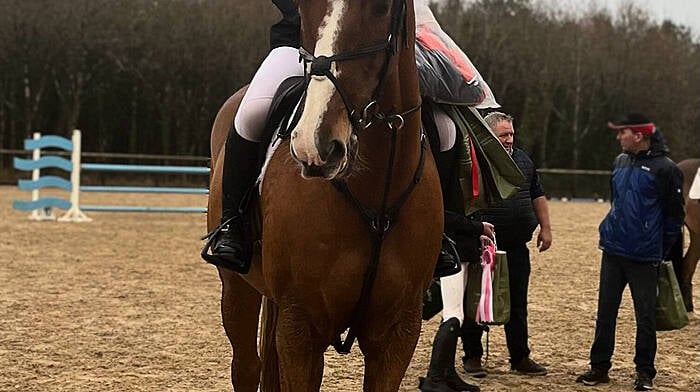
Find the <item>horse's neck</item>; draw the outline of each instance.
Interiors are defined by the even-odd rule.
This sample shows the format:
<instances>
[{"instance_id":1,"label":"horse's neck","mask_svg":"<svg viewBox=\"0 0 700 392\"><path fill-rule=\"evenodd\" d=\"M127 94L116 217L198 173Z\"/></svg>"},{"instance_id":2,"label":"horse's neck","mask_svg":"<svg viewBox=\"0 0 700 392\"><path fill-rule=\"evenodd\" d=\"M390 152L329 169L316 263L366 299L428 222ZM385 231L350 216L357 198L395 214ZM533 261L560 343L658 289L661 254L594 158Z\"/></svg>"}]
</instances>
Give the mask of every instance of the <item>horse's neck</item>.
<instances>
[{"instance_id":1,"label":"horse's neck","mask_svg":"<svg viewBox=\"0 0 700 392\"><path fill-rule=\"evenodd\" d=\"M356 183L355 189L368 189L367 193L374 196L368 196L372 204L377 203L383 196L385 184L389 175L388 170L390 156L393 142L395 145L394 161L391 170L391 186L389 194L389 200L394 200L399 197L414 179L415 173L421 158L421 133L420 110L404 115L404 127L399 130L392 130L384 123L378 123L374 126L361 132L360 137L360 159L362 166L349 180L351 186ZM420 103L420 97L413 48L413 44L400 52L397 67L394 71L387 75L388 79L382 98L379 103L380 110L386 114L401 113L414 107ZM392 142L392 132L396 132L396 141Z\"/></svg>"},{"instance_id":2,"label":"horse's neck","mask_svg":"<svg viewBox=\"0 0 700 392\"><path fill-rule=\"evenodd\" d=\"M415 111L404 116L405 123L403 128L396 130L391 130L385 123L380 123L362 132L360 136L360 160L363 167L356 171L349 181L352 188L357 189L366 194L364 198L372 205L378 205L384 194L384 188L387 181L391 181L388 198L390 202L397 199L412 183L421 159L421 135L420 112ZM411 94L404 94L398 89L392 91L391 97L406 97L397 101L393 108L385 107L392 112L401 112L411 108L419 103L418 95L415 91ZM392 143L394 148L393 157L393 162L390 162L392 151ZM392 133L395 133L395 140L392 140Z\"/></svg>"},{"instance_id":3,"label":"horse's neck","mask_svg":"<svg viewBox=\"0 0 700 392\"><path fill-rule=\"evenodd\" d=\"M388 200L390 204L401 196L415 179L416 171L422 158L428 159L428 155L422 157L420 110L404 115L404 127L397 131L390 130L385 123L379 123L360 134L360 159L362 167L354 173L348 181L350 186L367 205L378 207L383 199L386 182L390 181ZM414 36L409 36L406 41L400 38L400 51L395 59L396 67L389 73L382 99L379 103L380 111L386 114L402 113L420 104L420 98L414 50ZM409 32L413 31L414 22L412 2L409 2L408 19ZM389 168L392 143L395 143L395 151L391 169ZM392 132L396 132L396 140L392 142Z\"/></svg>"}]
</instances>

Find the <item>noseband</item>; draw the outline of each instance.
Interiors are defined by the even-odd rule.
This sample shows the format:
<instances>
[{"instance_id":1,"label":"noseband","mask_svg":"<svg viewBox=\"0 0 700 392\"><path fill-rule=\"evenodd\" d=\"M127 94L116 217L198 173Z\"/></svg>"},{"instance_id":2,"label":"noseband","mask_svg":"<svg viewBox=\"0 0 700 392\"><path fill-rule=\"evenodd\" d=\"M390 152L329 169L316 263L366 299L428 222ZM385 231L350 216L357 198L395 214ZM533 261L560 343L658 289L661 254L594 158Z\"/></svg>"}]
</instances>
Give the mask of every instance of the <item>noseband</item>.
<instances>
[{"instance_id":1,"label":"noseband","mask_svg":"<svg viewBox=\"0 0 700 392\"><path fill-rule=\"evenodd\" d=\"M400 113L386 114L379 112L378 105L383 93L389 66L392 59L399 49L398 37L402 34L406 46L406 0L398 0L393 6L390 30L386 41L350 52L327 56L322 55L317 57L310 53L302 46L299 50L301 60L305 62L306 84L307 89L312 76L326 77L330 80L340 95L345 105L354 133L369 128L375 121L386 123L391 130L400 130L404 124L404 116L416 111L420 108L420 103L414 107ZM361 110L357 110L350 100L346 91L331 71L331 63L357 59L374 55L385 51L386 56L379 74L379 81L375 89L371 100Z\"/></svg>"}]
</instances>

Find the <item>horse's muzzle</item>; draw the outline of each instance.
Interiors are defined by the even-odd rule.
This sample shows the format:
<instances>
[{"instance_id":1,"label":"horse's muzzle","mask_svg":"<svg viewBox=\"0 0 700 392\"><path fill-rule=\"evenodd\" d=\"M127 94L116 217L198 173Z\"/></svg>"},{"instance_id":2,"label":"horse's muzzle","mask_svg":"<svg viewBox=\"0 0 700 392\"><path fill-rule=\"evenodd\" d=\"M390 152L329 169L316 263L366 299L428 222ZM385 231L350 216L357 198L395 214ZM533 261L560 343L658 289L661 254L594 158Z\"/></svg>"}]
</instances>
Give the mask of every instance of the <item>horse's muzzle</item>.
<instances>
[{"instance_id":1,"label":"horse's muzzle","mask_svg":"<svg viewBox=\"0 0 700 392\"><path fill-rule=\"evenodd\" d=\"M317 149L319 153L318 159L299 159L292 147L291 150L292 157L300 164L302 171L302 177L307 179L316 178L320 178L328 180L335 179L340 179L349 176L354 159L357 155L357 138L353 135L346 144L338 140L333 140L322 146L317 144Z\"/></svg>"}]
</instances>

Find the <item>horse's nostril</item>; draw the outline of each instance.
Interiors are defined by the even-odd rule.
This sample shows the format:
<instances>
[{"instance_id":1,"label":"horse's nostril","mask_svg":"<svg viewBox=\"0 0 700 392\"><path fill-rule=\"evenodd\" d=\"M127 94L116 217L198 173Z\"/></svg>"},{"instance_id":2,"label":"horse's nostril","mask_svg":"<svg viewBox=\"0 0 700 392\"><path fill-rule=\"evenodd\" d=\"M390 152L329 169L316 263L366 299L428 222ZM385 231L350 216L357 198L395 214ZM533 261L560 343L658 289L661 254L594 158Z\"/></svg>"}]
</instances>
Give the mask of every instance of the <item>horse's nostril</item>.
<instances>
[{"instance_id":1,"label":"horse's nostril","mask_svg":"<svg viewBox=\"0 0 700 392\"><path fill-rule=\"evenodd\" d=\"M337 162L345 156L346 152L345 144L344 144L337 140L332 140L328 145L327 149L321 153L321 159L325 162Z\"/></svg>"}]
</instances>

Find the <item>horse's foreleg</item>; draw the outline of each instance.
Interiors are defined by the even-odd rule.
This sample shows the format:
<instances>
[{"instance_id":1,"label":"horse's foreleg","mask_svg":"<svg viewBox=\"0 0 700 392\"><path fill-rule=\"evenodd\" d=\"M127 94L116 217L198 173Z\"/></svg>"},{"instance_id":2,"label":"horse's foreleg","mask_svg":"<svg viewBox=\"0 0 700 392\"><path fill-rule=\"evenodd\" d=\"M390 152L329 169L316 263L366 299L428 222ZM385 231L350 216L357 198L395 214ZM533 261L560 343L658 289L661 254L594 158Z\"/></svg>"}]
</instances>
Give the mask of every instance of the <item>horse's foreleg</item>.
<instances>
[{"instance_id":1,"label":"horse's foreleg","mask_svg":"<svg viewBox=\"0 0 700 392\"><path fill-rule=\"evenodd\" d=\"M257 351L257 333L261 302L261 295L237 274L220 268L219 272L222 283L222 295L221 310L224 329L232 347L231 379L235 392L253 392L257 391L260 378L260 361Z\"/></svg>"},{"instance_id":2,"label":"horse's foreleg","mask_svg":"<svg viewBox=\"0 0 700 392\"><path fill-rule=\"evenodd\" d=\"M408 314L395 324L387 328L387 325L379 326L366 325L365 331L387 331L383 336L370 332L359 338L360 347L365 357L365 372L363 386L365 391L394 392L398 390L407 368L413 355L420 334L421 320L419 311Z\"/></svg>"},{"instance_id":3,"label":"horse's foreleg","mask_svg":"<svg viewBox=\"0 0 700 392\"><path fill-rule=\"evenodd\" d=\"M314 331L314 327L308 322L304 314L293 307L279 308L276 330L276 339L281 385L281 391L316 391L320 389L324 365L324 348L319 343Z\"/></svg>"},{"instance_id":4,"label":"horse's foreleg","mask_svg":"<svg viewBox=\"0 0 700 392\"><path fill-rule=\"evenodd\" d=\"M700 256L700 240L698 240L700 233L694 232L689 230L690 236L690 245L684 257L680 285L686 309L689 312L693 311L693 304L692 281Z\"/></svg>"}]
</instances>

